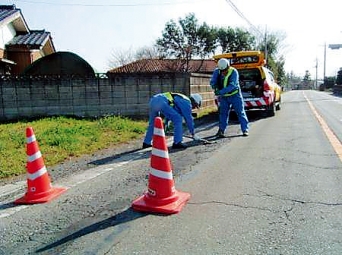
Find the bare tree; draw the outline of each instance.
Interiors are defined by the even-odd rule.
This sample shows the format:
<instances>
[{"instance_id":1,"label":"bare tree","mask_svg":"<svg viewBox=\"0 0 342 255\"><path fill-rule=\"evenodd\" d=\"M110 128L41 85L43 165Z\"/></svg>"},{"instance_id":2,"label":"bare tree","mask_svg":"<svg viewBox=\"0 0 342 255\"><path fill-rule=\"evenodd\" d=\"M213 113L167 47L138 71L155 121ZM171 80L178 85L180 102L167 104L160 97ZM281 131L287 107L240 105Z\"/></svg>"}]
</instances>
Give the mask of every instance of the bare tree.
<instances>
[{"instance_id":1,"label":"bare tree","mask_svg":"<svg viewBox=\"0 0 342 255\"><path fill-rule=\"evenodd\" d=\"M136 50L134 50L131 48L125 51L121 50L113 50L110 58L108 61L108 66L110 69L125 65L134 61L144 59L162 59L164 58L162 54L162 53L157 46L153 45L154 46L145 46L140 48Z\"/></svg>"},{"instance_id":2,"label":"bare tree","mask_svg":"<svg viewBox=\"0 0 342 255\"><path fill-rule=\"evenodd\" d=\"M130 48L127 50L117 49L113 50L109 59L108 60L108 68L110 69L125 65L135 60L135 53L133 49L131 48Z\"/></svg>"},{"instance_id":3,"label":"bare tree","mask_svg":"<svg viewBox=\"0 0 342 255\"><path fill-rule=\"evenodd\" d=\"M146 46L141 48L137 50L135 54L135 58L136 60L145 59L162 59L163 57L163 56L158 47L154 45L152 46Z\"/></svg>"}]
</instances>

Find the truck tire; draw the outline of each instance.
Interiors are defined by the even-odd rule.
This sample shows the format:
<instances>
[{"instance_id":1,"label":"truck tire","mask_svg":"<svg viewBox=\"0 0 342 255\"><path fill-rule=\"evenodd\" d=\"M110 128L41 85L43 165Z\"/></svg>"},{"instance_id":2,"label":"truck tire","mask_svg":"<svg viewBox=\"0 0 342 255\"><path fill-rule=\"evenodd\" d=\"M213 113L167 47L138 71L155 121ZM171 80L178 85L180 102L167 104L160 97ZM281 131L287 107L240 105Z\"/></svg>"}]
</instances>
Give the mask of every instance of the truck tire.
<instances>
[{"instance_id":1,"label":"truck tire","mask_svg":"<svg viewBox=\"0 0 342 255\"><path fill-rule=\"evenodd\" d=\"M270 118L271 117L275 116L276 106L274 101L271 105L270 104L267 110L267 114Z\"/></svg>"}]
</instances>

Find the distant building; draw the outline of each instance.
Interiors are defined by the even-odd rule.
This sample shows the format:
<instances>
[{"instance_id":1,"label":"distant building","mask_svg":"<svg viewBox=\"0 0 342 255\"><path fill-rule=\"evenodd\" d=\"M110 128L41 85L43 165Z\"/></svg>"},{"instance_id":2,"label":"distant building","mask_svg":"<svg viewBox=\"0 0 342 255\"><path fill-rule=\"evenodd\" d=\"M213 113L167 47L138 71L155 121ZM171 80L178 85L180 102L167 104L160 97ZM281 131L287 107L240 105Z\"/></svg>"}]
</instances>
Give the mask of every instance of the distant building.
<instances>
[{"instance_id":1,"label":"distant building","mask_svg":"<svg viewBox=\"0 0 342 255\"><path fill-rule=\"evenodd\" d=\"M15 75L20 74L31 64L36 60L40 58L56 52L50 32L43 30L30 30L20 10L14 5L0 5L0 75L7 74Z\"/></svg>"}]
</instances>

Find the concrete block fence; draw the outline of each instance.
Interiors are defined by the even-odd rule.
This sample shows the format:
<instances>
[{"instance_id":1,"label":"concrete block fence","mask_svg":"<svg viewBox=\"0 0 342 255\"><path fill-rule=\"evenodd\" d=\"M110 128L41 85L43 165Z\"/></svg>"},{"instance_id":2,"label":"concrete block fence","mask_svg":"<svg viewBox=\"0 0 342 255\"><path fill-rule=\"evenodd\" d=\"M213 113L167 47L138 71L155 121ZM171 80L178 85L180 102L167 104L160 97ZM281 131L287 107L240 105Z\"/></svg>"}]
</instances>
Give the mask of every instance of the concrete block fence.
<instances>
[{"instance_id":1,"label":"concrete block fence","mask_svg":"<svg viewBox=\"0 0 342 255\"><path fill-rule=\"evenodd\" d=\"M0 80L0 122L29 118L56 116L95 117L110 115L117 115L136 118L147 118L148 114L148 103L151 96L157 93L169 91L178 92L188 95L192 93L200 93L203 98L203 108L212 107L215 105L214 100L214 95L209 85L210 75L202 74L173 73L171 74L152 74L140 75L117 74L111 77L99 77L86 79L41 78L30 79L26 78L9 78Z\"/></svg>"}]
</instances>

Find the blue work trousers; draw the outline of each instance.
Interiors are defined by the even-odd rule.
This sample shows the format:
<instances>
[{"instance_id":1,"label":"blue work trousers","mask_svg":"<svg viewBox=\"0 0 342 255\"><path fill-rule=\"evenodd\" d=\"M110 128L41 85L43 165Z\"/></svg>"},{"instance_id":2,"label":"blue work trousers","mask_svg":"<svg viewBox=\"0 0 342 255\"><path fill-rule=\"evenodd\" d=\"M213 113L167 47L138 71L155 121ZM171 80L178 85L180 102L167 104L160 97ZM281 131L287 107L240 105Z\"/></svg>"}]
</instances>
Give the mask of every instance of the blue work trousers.
<instances>
[{"instance_id":1,"label":"blue work trousers","mask_svg":"<svg viewBox=\"0 0 342 255\"><path fill-rule=\"evenodd\" d=\"M147 131L145 136L144 143L149 144L151 144L153 136L154 124L155 117L160 116L161 112L167 119L172 121L173 122L174 130L174 143L177 143L182 142L183 136L182 117L174 108L170 106L166 97L160 96L156 96L158 97L152 97L149 103L149 123Z\"/></svg>"},{"instance_id":2,"label":"blue work trousers","mask_svg":"<svg viewBox=\"0 0 342 255\"><path fill-rule=\"evenodd\" d=\"M249 127L249 122L244 108L244 104L243 99L241 93L237 93L237 94L230 96L225 97L220 95L219 100L220 104L219 111L219 129L223 131L224 132L228 126L229 118L231 108L232 106L237 115L239 120L242 132L247 131Z\"/></svg>"}]
</instances>

